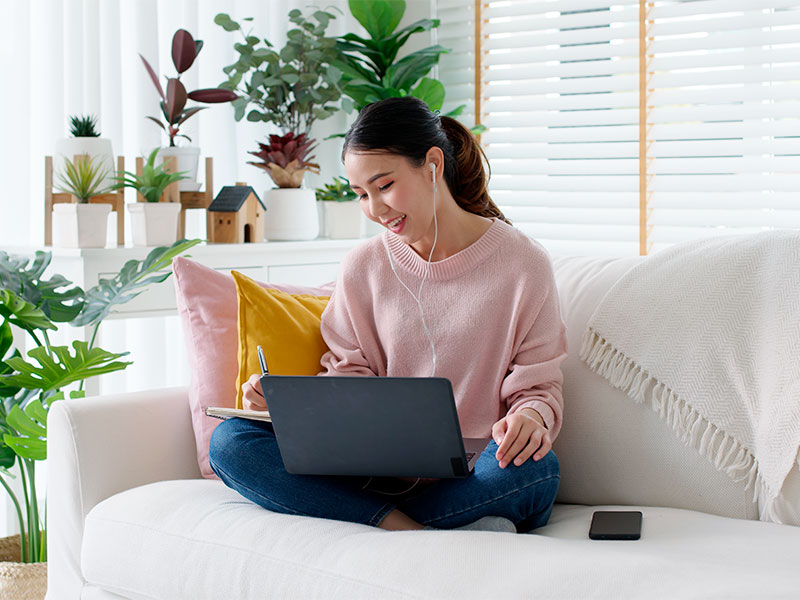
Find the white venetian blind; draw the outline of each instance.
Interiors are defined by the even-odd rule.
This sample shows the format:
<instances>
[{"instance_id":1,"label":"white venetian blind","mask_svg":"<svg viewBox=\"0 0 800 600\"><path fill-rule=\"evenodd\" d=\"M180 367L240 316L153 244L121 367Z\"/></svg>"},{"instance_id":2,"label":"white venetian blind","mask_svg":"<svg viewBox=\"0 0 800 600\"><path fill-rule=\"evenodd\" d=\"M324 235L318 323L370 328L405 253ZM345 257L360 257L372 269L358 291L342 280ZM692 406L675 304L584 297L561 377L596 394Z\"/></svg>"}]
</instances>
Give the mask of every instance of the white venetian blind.
<instances>
[{"instance_id":1,"label":"white venetian blind","mask_svg":"<svg viewBox=\"0 0 800 600\"><path fill-rule=\"evenodd\" d=\"M639 64L638 60L639 2L624 1L615 3L592 0L507 0L482 3L482 122L489 128L482 140L492 167L491 191L493 198L515 225L544 244L552 254L634 255L638 253L639 185Z\"/></svg>"},{"instance_id":2,"label":"white venetian blind","mask_svg":"<svg viewBox=\"0 0 800 600\"><path fill-rule=\"evenodd\" d=\"M461 105L465 105L462 114L456 118L467 127L476 125L475 110L475 0L437 0L433 5L433 18L440 19L440 25L432 32L432 42L448 48L452 51L441 56L438 67L437 79L443 83L446 91L444 104L441 113L445 114Z\"/></svg>"},{"instance_id":3,"label":"white venetian blind","mask_svg":"<svg viewBox=\"0 0 800 600\"><path fill-rule=\"evenodd\" d=\"M648 105L647 122L649 143L648 158L649 251L656 250L669 244L717 233L747 233L772 228L800 228L800 29L800 2L765 0L658 1L648 10Z\"/></svg>"}]
</instances>

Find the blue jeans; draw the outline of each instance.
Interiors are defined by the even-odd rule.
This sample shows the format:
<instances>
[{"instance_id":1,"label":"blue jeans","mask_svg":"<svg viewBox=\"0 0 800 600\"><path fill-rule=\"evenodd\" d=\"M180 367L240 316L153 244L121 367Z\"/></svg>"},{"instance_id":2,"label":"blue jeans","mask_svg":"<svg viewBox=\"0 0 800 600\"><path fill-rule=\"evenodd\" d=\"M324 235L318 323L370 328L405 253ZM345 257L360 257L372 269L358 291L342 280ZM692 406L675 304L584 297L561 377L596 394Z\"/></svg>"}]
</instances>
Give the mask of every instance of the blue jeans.
<instances>
[{"instance_id":1,"label":"blue jeans","mask_svg":"<svg viewBox=\"0 0 800 600\"><path fill-rule=\"evenodd\" d=\"M400 493L412 484L390 478L288 474L284 467L271 423L237 418L231 418L219 424L212 435L209 452L210 466L223 482L246 498L269 510L281 513L339 520L377 526L393 509L398 509L421 524L443 529L456 528L488 515L505 517L516 524L518 531L525 532L547 524L560 480L559 464L553 451L535 463L531 458L520 466L510 465L501 470L496 459L497 444L492 440L477 461L473 475L463 479L442 479L426 485L417 486L408 493Z\"/></svg>"}]
</instances>

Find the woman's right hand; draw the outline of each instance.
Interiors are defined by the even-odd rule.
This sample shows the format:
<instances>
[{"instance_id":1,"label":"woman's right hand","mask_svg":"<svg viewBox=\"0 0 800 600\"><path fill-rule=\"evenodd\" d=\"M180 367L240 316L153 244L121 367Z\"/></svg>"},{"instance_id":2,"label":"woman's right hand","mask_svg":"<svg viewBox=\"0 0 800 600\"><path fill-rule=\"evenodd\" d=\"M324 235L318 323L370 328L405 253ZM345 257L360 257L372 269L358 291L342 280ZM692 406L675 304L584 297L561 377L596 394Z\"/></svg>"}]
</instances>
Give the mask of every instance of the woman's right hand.
<instances>
[{"instance_id":1,"label":"woman's right hand","mask_svg":"<svg viewBox=\"0 0 800 600\"><path fill-rule=\"evenodd\" d=\"M267 405L261 389L260 382L261 375L257 374L253 374L242 386L243 396L243 407L245 410L268 411Z\"/></svg>"}]
</instances>

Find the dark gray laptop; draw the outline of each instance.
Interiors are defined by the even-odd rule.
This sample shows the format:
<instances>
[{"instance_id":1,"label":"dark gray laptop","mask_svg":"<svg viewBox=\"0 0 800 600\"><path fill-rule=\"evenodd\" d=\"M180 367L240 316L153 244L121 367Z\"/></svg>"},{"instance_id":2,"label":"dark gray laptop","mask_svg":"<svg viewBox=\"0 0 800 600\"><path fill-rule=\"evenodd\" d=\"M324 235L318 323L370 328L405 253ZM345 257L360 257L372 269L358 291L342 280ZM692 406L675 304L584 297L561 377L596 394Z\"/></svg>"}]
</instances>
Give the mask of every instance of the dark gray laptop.
<instances>
[{"instance_id":1,"label":"dark gray laptop","mask_svg":"<svg viewBox=\"0 0 800 600\"><path fill-rule=\"evenodd\" d=\"M472 473L476 461L488 443L489 439L462 439L451 383L447 378L352 377L263 375L261 383L285 468L289 473L315 475L374 476L441 478L462 478Z\"/></svg>"}]
</instances>

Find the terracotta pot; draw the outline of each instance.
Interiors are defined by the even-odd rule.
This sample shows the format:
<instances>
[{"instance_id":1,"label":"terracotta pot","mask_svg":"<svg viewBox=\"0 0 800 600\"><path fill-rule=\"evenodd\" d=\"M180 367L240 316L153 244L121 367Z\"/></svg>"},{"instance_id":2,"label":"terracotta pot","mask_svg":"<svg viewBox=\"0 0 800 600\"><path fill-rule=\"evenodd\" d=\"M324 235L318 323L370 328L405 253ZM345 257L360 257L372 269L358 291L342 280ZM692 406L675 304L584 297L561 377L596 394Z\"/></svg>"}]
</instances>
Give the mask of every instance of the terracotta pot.
<instances>
[{"instance_id":1,"label":"terracotta pot","mask_svg":"<svg viewBox=\"0 0 800 600\"><path fill-rule=\"evenodd\" d=\"M47 590L47 563L18 563L20 556L20 536L18 534L13 536L0 539L0 597L4 600L44 600Z\"/></svg>"}]
</instances>

